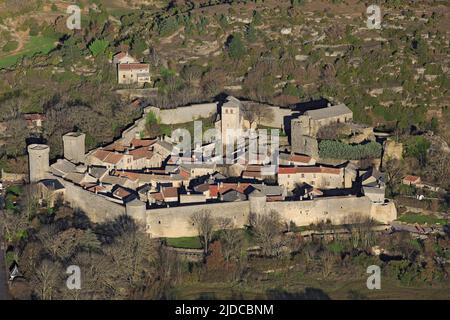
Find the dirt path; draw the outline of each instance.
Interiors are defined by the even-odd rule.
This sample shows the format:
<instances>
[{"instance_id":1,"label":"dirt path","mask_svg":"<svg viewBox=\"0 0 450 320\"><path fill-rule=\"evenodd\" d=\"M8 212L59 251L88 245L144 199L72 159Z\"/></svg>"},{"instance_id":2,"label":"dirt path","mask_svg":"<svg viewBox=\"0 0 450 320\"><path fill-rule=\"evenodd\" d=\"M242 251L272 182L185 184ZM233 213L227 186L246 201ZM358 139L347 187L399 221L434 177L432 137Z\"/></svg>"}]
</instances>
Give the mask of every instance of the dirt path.
<instances>
[{"instance_id":1,"label":"dirt path","mask_svg":"<svg viewBox=\"0 0 450 320\"><path fill-rule=\"evenodd\" d=\"M16 32L15 36L17 41L18 41L18 48L11 52L9 52L7 56L12 55L14 55L21 52L24 48L26 43L28 42L29 36L27 31L18 31L20 32Z\"/></svg>"}]
</instances>

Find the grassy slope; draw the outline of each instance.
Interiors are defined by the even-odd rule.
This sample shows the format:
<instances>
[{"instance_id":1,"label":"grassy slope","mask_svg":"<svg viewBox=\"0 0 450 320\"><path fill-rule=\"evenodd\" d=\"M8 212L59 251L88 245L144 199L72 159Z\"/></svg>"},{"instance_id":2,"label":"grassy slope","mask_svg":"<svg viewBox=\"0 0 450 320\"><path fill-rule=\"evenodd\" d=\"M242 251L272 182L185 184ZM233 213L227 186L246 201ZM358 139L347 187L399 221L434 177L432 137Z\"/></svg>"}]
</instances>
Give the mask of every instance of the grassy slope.
<instances>
[{"instance_id":1,"label":"grassy slope","mask_svg":"<svg viewBox=\"0 0 450 320\"><path fill-rule=\"evenodd\" d=\"M178 238L167 238L167 244L174 247L179 248L190 248L199 249L202 247L200 242L199 237L182 237Z\"/></svg>"},{"instance_id":2,"label":"grassy slope","mask_svg":"<svg viewBox=\"0 0 450 320\"><path fill-rule=\"evenodd\" d=\"M413 223L424 224L429 224L427 225L438 224L444 225L450 222L446 219L441 219L434 216L412 213L406 213L398 218L398 221L415 224Z\"/></svg>"},{"instance_id":3,"label":"grassy slope","mask_svg":"<svg viewBox=\"0 0 450 320\"><path fill-rule=\"evenodd\" d=\"M15 64L19 60L23 57L30 57L38 53L46 54L51 51L54 47L55 39L42 36L33 36L35 37L30 37L30 39L26 44L24 48L21 52L13 55L9 55L0 57L0 68L6 68L11 66Z\"/></svg>"}]
</instances>

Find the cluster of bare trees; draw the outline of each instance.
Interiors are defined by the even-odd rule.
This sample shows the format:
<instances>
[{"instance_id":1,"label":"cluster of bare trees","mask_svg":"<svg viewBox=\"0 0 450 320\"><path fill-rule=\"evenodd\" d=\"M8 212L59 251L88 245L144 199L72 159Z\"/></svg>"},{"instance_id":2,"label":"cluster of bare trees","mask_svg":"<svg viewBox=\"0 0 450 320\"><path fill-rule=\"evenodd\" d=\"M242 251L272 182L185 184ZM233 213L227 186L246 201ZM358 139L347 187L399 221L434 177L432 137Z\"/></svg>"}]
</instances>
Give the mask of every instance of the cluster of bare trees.
<instances>
[{"instance_id":1,"label":"cluster of bare trees","mask_svg":"<svg viewBox=\"0 0 450 320\"><path fill-rule=\"evenodd\" d=\"M276 211L272 211L267 214L259 214L251 213L249 216L249 223L250 229L254 237L255 241L261 249L261 253L263 256L276 257L286 252L287 246L286 239L283 234L285 227L281 220L280 215Z\"/></svg>"},{"instance_id":2,"label":"cluster of bare trees","mask_svg":"<svg viewBox=\"0 0 450 320\"><path fill-rule=\"evenodd\" d=\"M261 124L261 122L271 122L274 118L274 114L273 110L265 105L260 104L256 103L247 102L242 104L242 112L244 117L249 123L251 128L256 124Z\"/></svg>"}]
</instances>

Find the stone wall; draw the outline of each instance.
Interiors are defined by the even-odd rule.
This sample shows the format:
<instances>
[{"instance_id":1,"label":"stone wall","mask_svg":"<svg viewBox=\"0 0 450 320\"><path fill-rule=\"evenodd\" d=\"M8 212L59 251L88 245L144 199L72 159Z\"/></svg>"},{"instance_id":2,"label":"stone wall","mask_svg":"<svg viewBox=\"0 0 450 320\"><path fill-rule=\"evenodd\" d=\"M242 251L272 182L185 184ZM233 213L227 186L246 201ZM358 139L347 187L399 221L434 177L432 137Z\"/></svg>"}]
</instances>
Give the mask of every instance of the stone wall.
<instances>
[{"instance_id":1,"label":"stone wall","mask_svg":"<svg viewBox=\"0 0 450 320\"><path fill-rule=\"evenodd\" d=\"M214 218L230 218L237 228L242 228L247 224L250 208L257 213L263 214L275 209L286 223L293 222L300 227L328 220L335 224L351 223L357 217L370 217L380 222L389 223L398 217L394 203L390 202L383 205L374 204L366 197L352 197L340 197L318 198L313 200L299 201L266 202L264 197L247 201L214 203L145 210L146 230L153 237L184 237L197 235L196 229L189 220L194 213L204 210L208 210ZM127 213L124 205L110 201L102 196L87 191L69 182L59 179L66 188L65 199L73 208L78 208L84 211L93 222L103 222L112 220ZM130 211L128 214L138 222L142 222L142 215L136 216Z\"/></svg>"},{"instance_id":2,"label":"stone wall","mask_svg":"<svg viewBox=\"0 0 450 320\"><path fill-rule=\"evenodd\" d=\"M177 124L190 122L199 119L203 118L207 118L217 113L218 110L217 103L207 103L205 104L200 104L192 105L170 109L160 109L156 107L150 107L149 111L153 112L160 120L164 124Z\"/></svg>"},{"instance_id":3,"label":"stone wall","mask_svg":"<svg viewBox=\"0 0 450 320\"><path fill-rule=\"evenodd\" d=\"M313 200L303 201L267 202L266 205L266 211L274 210L278 212L286 222L292 221L299 226L304 226L322 221L330 220L332 224L355 223L355 219L359 219L363 217L370 217L375 220L384 223L389 223L397 217L397 212L393 203L389 203L385 205L381 205L373 204L368 197L352 197L339 197L317 198Z\"/></svg>"},{"instance_id":4,"label":"stone wall","mask_svg":"<svg viewBox=\"0 0 450 320\"><path fill-rule=\"evenodd\" d=\"M291 138L292 147L291 148L292 152L297 153L304 154L312 157L316 159L319 159L319 148L318 141L316 138L304 135L292 135Z\"/></svg>"},{"instance_id":5,"label":"stone wall","mask_svg":"<svg viewBox=\"0 0 450 320\"><path fill-rule=\"evenodd\" d=\"M114 220L115 218L125 214L125 208L122 204L115 203L101 196L85 190L82 188L62 179L57 179L66 187L65 196L65 201L69 203L72 208L77 208L86 213L90 220L96 223Z\"/></svg>"},{"instance_id":6,"label":"stone wall","mask_svg":"<svg viewBox=\"0 0 450 320\"><path fill-rule=\"evenodd\" d=\"M248 222L249 206L248 201L241 201L239 202L230 202L207 204L174 207L170 208L154 209L147 210L147 231L154 237L178 237L193 236L197 235L197 231L190 221L190 219L193 214L202 210L208 210L213 216L217 218L221 217L226 218L231 218L237 228L242 228Z\"/></svg>"}]
</instances>

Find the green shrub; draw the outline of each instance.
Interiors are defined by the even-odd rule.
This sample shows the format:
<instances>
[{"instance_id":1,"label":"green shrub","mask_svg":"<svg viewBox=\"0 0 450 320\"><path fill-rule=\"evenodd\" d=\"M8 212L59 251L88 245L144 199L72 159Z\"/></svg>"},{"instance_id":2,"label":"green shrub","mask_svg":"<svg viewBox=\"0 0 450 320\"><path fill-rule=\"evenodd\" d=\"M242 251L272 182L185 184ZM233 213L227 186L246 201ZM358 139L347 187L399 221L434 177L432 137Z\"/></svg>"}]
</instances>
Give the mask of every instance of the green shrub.
<instances>
[{"instance_id":1,"label":"green shrub","mask_svg":"<svg viewBox=\"0 0 450 320\"><path fill-rule=\"evenodd\" d=\"M246 49L242 40L239 34L235 34L230 37L227 45L229 54L232 59L234 60L238 60L242 58L245 54L246 53Z\"/></svg>"},{"instance_id":2,"label":"green shrub","mask_svg":"<svg viewBox=\"0 0 450 320\"><path fill-rule=\"evenodd\" d=\"M95 57L96 57L101 54L103 54L109 45L109 42L106 40L101 40L97 39L89 45L89 49L93 55Z\"/></svg>"},{"instance_id":3,"label":"green shrub","mask_svg":"<svg viewBox=\"0 0 450 320\"><path fill-rule=\"evenodd\" d=\"M406 147L405 151L407 156L413 157L417 159L421 165L425 165L427 160L427 154L429 147L430 149L431 144L427 139L421 136L415 136L410 138L409 138L406 143Z\"/></svg>"},{"instance_id":4,"label":"green shrub","mask_svg":"<svg viewBox=\"0 0 450 320\"><path fill-rule=\"evenodd\" d=\"M17 41L9 41L3 46L2 50L5 52L10 52L16 50L18 48L19 44Z\"/></svg>"},{"instance_id":5,"label":"green shrub","mask_svg":"<svg viewBox=\"0 0 450 320\"><path fill-rule=\"evenodd\" d=\"M341 159L350 160L356 160L365 159L376 158L381 157L382 147L379 143L371 141L367 143L354 145L349 144L338 141L332 140L322 140L319 144L319 154L321 158Z\"/></svg>"}]
</instances>

